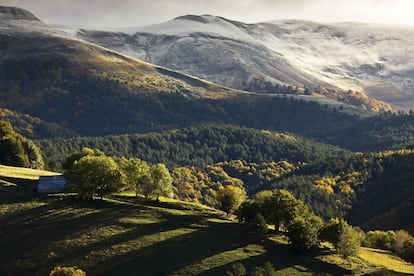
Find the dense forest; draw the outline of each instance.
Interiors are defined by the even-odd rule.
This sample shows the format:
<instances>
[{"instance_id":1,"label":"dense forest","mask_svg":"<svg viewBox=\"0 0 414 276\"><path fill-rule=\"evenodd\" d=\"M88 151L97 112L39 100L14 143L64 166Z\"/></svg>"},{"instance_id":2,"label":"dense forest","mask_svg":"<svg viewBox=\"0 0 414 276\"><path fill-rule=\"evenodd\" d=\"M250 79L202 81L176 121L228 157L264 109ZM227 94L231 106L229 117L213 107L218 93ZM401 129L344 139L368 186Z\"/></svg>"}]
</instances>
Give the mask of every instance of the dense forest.
<instances>
[{"instance_id":1,"label":"dense forest","mask_svg":"<svg viewBox=\"0 0 414 276\"><path fill-rule=\"evenodd\" d=\"M297 163L285 161L256 163L250 163L240 160L225 161L199 168L192 166L180 167L173 169L174 184L177 189L177 197L184 200L199 202L210 205L216 204L213 199L212 194L223 187L229 185L245 188L250 197L265 190L285 189L307 204L314 213L326 220L336 217L345 218L353 224L362 226L365 230L376 229L386 230L403 228L413 231L414 223L410 217L414 207L412 203L414 171L414 151L410 149L372 153L337 156L308 163Z\"/></svg>"},{"instance_id":2,"label":"dense forest","mask_svg":"<svg viewBox=\"0 0 414 276\"><path fill-rule=\"evenodd\" d=\"M324 138L321 134L320 138L325 142L355 151L379 151L389 149L396 149L403 148L414 145L414 114L411 110L409 113L382 113L372 117L366 118L357 122L351 126L344 126L333 131L329 131L326 133Z\"/></svg>"},{"instance_id":3,"label":"dense forest","mask_svg":"<svg viewBox=\"0 0 414 276\"><path fill-rule=\"evenodd\" d=\"M9 105L10 109L23 113L27 113L40 118L44 121L58 124L67 129L82 136L97 136L128 133L144 133L184 127L195 126L204 122L219 122L255 128L288 131L310 136L328 129L336 129L339 125L344 126L356 121L356 117L339 112L315 103L308 102L281 97L269 97L240 95L236 98L228 99L196 99L177 94L155 93L147 92L133 93L129 92L119 83L109 80L100 80L95 82L88 79L81 79L76 83L65 89L60 99L56 99L56 95L33 107L27 106L19 101L14 105ZM59 134L62 130L50 130L49 138L55 132L55 137L67 137L66 133Z\"/></svg>"},{"instance_id":4,"label":"dense forest","mask_svg":"<svg viewBox=\"0 0 414 276\"><path fill-rule=\"evenodd\" d=\"M240 160L257 163L284 160L288 160L292 162L309 162L323 159L329 156L342 156L348 152L336 147L316 142L293 134L258 130L248 128L226 125L217 125L207 124L202 126L170 131L160 133L138 134L98 137L81 137L66 139L49 139L36 141L40 146L50 168L57 169L66 156L85 147L100 149L110 155L115 156L138 157L152 163L165 163L171 168L179 166L194 166L199 167L223 161Z\"/></svg>"}]
</instances>

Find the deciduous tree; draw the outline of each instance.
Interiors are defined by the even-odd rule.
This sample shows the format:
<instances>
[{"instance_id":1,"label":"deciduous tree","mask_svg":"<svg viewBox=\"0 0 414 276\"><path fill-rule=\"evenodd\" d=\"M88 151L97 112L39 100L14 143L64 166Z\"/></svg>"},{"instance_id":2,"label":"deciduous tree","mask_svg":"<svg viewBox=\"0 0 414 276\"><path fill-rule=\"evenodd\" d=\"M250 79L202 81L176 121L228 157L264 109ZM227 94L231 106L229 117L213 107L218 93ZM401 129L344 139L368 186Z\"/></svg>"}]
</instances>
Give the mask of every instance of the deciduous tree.
<instances>
[{"instance_id":1,"label":"deciduous tree","mask_svg":"<svg viewBox=\"0 0 414 276\"><path fill-rule=\"evenodd\" d=\"M119 162L120 167L124 173L125 179L124 179L126 184L129 189L135 192L136 197L142 193L144 184L146 184L148 178L150 174L150 168L147 162L137 158L133 158L127 159L122 157Z\"/></svg>"},{"instance_id":2,"label":"deciduous tree","mask_svg":"<svg viewBox=\"0 0 414 276\"><path fill-rule=\"evenodd\" d=\"M246 192L244 189L234 186L229 185L224 187L223 187L217 192L216 196L218 203L219 201L220 209L222 210L229 214L233 213L242 203L246 198Z\"/></svg>"},{"instance_id":3,"label":"deciduous tree","mask_svg":"<svg viewBox=\"0 0 414 276\"><path fill-rule=\"evenodd\" d=\"M337 248L339 240L341 234L344 230L345 227L349 227L348 223L345 220L336 218L335 219L331 219L327 224L323 226L320 232L319 237L322 241L326 241L331 243L335 248Z\"/></svg>"},{"instance_id":4,"label":"deciduous tree","mask_svg":"<svg viewBox=\"0 0 414 276\"><path fill-rule=\"evenodd\" d=\"M141 179L142 185L142 192L147 202L152 199L158 199L160 196L171 197L173 196L173 189L172 182L173 180L167 167L163 164L158 164L150 167L148 175L144 175Z\"/></svg>"},{"instance_id":5,"label":"deciduous tree","mask_svg":"<svg viewBox=\"0 0 414 276\"><path fill-rule=\"evenodd\" d=\"M264 201L261 208L261 212L269 224L275 224L275 230L279 230L280 226L283 225L287 227L289 223L293 221L297 217L306 215L310 213L308 209L305 204L301 201L296 199L289 191L281 189L283 190L276 190L271 197L267 197Z\"/></svg>"},{"instance_id":6,"label":"deciduous tree","mask_svg":"<svg viewBox=\"0 0 414 276\"><path fill-rule=\"evenodd\" d=\"M70 170L66 171L65 176L67 178L72 189L78 193L81 198L91 200L96 194L102 199L104 195L110 194L119 190L122 182L122 176L119 167L112 158L105 156L95 156L87 155L74 162Z\"/></svg>"},{"instance_id":7,"label":"deciduous tree","mask_svg":"<svg viewBox=\"0 0 414 276\"><path fill-rule=\"evenodd\" d=\"M156 165L155 165L150 168L151 182L152 182L154 187L155 187L154 194L157 200L160 196L171 197L173 196L173 188L172 184L173 180L169 171L165 164L158 164Z\"/></svg>"},{"instance_id":8,"label":"deciduous tree","mask_svg":"<svg viewBox=\"0 0 414 276\"><path fill-rule=\"evenodd\" d=\"M292 246L298 249L303 250L309 250L319 245L319 231L322 226L322 221L319 216L314 215L310 215L306 217L297 216L288 226L287 235Z\"/></svg>"},{"instance_id":9,"label":"deciduous tree","mask_svg":"<svg viewBox=\"0 0 414 276\"><path fill-rule=\"evenodd\" d=\"M63 169L66 170L70 170L75 161L77 161L86 156L103 156L105 155L104 152L103 152L98 149L94 149L86 147L83 147L81 151L75 152L71 154L67 157L66 158L62 165Z\"/></svg>"},{"instance_id":10,"label":"deciduous tree","mask_svg":"<svg viewBox=\"0 0 414 276\"><path fill-rule=\"evenodd\" d=\"M82 270L78 268L74 267L63 267L57 266L56 268L55 266L49 274L49 276L86 276L86 273Z\"/></svg>"}]
</instances>

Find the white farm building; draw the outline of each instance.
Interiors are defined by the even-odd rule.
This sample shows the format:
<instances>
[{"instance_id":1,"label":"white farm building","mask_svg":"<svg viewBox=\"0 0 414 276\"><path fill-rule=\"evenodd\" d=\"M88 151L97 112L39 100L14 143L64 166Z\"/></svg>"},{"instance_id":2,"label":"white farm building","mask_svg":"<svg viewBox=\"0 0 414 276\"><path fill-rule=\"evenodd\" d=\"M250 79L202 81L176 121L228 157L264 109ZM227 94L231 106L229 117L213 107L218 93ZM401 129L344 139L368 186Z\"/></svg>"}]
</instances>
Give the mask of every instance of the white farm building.
<instances>
[{"instance_id":1,"label":"white farm building","mask_svg":"<svg viewBox=\"0 0 414 276\"><path fill-rule=\"evenodd\" d=\"M66 182L63 176L61 175L56 175L52 176L40 176L39 179L37 187L37 192L40 193L56 193L63 192L66 184Z\"/></svg>"}]
</instances>

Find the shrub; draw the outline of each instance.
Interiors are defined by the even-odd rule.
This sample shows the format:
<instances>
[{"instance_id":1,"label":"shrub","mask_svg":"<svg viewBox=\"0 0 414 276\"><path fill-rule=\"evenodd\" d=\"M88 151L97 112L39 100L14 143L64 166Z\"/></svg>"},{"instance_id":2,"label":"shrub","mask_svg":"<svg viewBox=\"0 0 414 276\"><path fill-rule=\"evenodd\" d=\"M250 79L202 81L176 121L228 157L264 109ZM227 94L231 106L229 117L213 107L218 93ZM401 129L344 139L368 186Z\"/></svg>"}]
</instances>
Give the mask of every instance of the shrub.
<instances>
[{"instance_id":1,"label":"shrub","mask_svg":"<svg viewBox=\"0 0 414 276\"><path fill-rule=\"evenodd\" d=\"M359 228L355 228L351 226L347 225L343 230L339 237L337 248L338 253L344 258L347 258L351 256L355 256L358 254L361 244L361 242L363 238L363 232Z\"/></svg>"},{"instance_id":2,"label":"shrub","mask_svg":"<svg viewBox=\"0 0 414 276\"><path fill-rule=\"evenodd\" d=\"M412 238L404 242L401 254L401 257L405 259L406 261L413 262L414 260L414 238Z\"/></svg>"},{"instance_id":3,"label":"shrub","mask_svg":"<svg viewBox=\"0 0 414 276\"><path fill-rule=\"evenodd\" d=\"M269 262L266 262L263 267L257 267L257 266L252 269L250 275L253 276L272 276L276 275L276 272L273 265Z\"/></svg>"},{"instance_id":4,"label":"shrub","mask_svg":"<svg viewBox=\"0 0 414 276\"><path fill-rule=\"evenodd\" d=\"M288 227L287 235L292 246L300 250L309 250L319 245L319 232L322 226L322 221L319 216L310 215L306 218L300 217L296 217Z\"/></svg>"},{"instance_id":5,"label":"shrub","mask_svg":"<svg viewBox=\"0 0 414 276\"><path fill-rule=\"evenodd\" d=\"M391 250L395 252L399 255L401 255L402 254L405 242L406 242L413 238L407 231L403 230L397 230L396 232L395 230L395 235L393 241L391 245Z\"/></svg>"},{"instance_id":6,"label":"shrub","mask_svg":"<svg viewBox=\"0 0 414 276\"><path fill-rule=\"evenodd\" d=\"M247 275L247 273L246 269L243 264L239 263L234 263L229 271L226 271L226 275L233 276L243 276Z\"/></svg>"},{"instance_id":7,"label":"shrub","mask_svg":"<svg viewBox=\"0 0 414 276\"><path fill-rule=\"evenodd\" d=\"M86 276L86 273L82 270L78 268L74 267L63 267L57 266L56 268L55 266L49 274L49 276Z\"/></svg>"},{"instance_id":8,"label":"shrub","mask_svg":"<svg viewBox=\"0 0 414 276\"><path fill-rule=\"evenodd\" d=\"M393 231L381 231L378 230L374 231L370 231L366 233L365 237L362 241L362 245L366 247L376 248L380 249L384 249L388 250L391 249L391 245L393 244L395 237L395 232Z\"/></svg>"},{"instance_id":9,"label":"shrub","mask_svg":"<svg viewBox=\"0 0 414 276\"><path fill-rule=\"evenodd\" d=\"M268 226L263 216L259 213L257 214L256 214L254 218L253 223L254 228L261 238L266 236L268 230Z\"/></svg>"}]
</instances>

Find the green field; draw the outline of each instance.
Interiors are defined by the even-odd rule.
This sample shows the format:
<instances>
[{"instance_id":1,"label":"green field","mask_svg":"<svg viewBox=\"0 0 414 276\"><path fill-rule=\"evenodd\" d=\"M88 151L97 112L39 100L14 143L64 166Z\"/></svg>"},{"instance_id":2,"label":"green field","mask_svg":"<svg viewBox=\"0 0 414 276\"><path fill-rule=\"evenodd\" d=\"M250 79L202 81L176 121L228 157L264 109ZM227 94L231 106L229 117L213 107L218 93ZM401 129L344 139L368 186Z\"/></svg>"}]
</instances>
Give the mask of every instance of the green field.
<instances>
[{"instance_id":1,"label":"green field","mask_svg":"<svg viewBox=\"0 0 414 276\"><path fill-rule=\"evenodd\" d=\"M0 177L3 177L21 179L36 180L40 177L38 176L43 176L60 175L60 173L53 172L41 170L32 169L28 168L23 168L15 167L0 165Z\"/></svg>"},{"instance_id":2,"label":"green field","mask_svg":"<svg viewBox=\"0 0 414 276\"><path fill-rule=\"evenodd\" d=\"M224 275L234 263L241 262L249 271L255 266L261 266L268 261L274 265L278 275L333 275L377 273L372 275L414 275L414 267L401 261L388 253L363 249L360 256L345 262L328 247L304 254L299 254L290 247L285 237L276 234L262 241L245 226L225 216L222 212L199 205L170 200L158 202L146 208L141 199L124 194L102 200L88 201L79 201L75 197L66 195L41 196L28 191L26 185L34 185L28 180L11 185L0 186L0 275L46 275L55 266L76 266L93 275ZM388 269L402 272L393 274ZM22 196L25 192L28 196Z\"/></svg>"}]
</instances>

